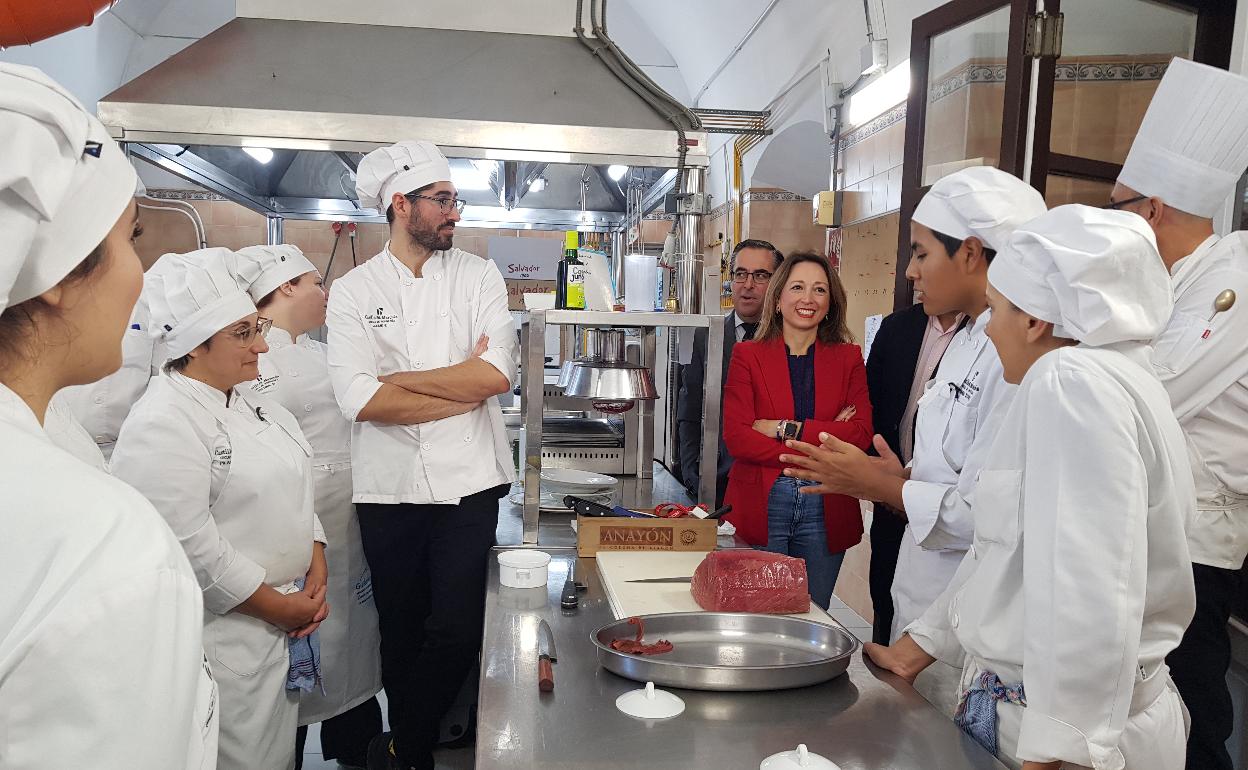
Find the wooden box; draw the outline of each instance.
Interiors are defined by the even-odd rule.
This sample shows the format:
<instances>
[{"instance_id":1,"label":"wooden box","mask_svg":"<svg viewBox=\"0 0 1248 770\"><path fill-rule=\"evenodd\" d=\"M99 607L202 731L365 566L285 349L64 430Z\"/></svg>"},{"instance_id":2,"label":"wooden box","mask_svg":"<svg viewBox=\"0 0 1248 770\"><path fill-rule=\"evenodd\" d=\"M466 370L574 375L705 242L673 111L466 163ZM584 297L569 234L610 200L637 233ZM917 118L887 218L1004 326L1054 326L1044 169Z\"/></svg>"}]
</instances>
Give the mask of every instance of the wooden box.
<instances>
[{"instance_id":1,"label":"wooden box","mask_svg":"<svg viewBox=\"0 0 1248 770\"><path fill-rule=\"evenodd\" d=\"M673 519L653 518L601 517L577 516L577 541L578 557L594 556L601 551L630 551L709 552L716 548L718 521L685 517Z\"/></svg>"}]
</instances>

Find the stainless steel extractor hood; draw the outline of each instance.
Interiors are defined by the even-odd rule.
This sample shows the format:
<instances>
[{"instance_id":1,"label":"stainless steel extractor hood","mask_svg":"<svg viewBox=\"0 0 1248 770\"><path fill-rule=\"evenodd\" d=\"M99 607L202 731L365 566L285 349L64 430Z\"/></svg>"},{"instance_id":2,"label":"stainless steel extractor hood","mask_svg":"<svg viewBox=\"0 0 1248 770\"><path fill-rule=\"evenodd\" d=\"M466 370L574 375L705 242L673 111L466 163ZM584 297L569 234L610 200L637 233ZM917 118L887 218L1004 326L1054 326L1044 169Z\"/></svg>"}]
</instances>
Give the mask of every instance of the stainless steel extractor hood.
<instances>
[{"instance_id":1,"label":"stainless steel extractor hood","mask_svg":"<svg viewBox=\"0 0 1248 770\"><path fill-rule=\"evenodd\" d=\"M671 185L678 160L677 135L670 124L613 75L575 38L537 35L247 18L237 18L99 101L98 117L135 155L260 212L281 217L376 221L381 214L354 204L354 171L362 154L381 145L416 137L441 145L455 168L484 182L462 192L469 202L464 224L606 230L618 228L624 217L628 181L648 189L647 202L658 202L662 187ZM688 165L706 166L706 135L690 132ZM610 165L627 165L634 173L617 181L606 172ZM258 158L243 148L272 150Z\"/></svg>"}]
</instances>

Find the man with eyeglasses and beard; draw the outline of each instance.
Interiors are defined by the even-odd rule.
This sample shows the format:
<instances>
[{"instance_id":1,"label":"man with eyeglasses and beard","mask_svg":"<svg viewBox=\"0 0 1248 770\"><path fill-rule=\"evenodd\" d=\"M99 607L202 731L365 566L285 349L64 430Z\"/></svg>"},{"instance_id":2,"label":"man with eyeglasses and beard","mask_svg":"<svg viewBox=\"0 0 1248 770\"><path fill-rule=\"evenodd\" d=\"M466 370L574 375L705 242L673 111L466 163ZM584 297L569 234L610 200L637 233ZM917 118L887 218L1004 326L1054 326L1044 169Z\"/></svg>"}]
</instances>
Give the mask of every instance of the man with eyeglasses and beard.
<instances>
[{"instance_id":1,"label":"man with eyeglasses and beard","mask_svg":"<svg viewBox=\"0 0 1248 770\"><path fill-rule=\"evenodd\" d=\"M368 153L357 170L360 206L386 212L391 237L382 252L335 281L328 301L328 363L335 396L344 415L353 422L351 441L353 494L379 618L383 684L388 700L391 732L380 735L369 748L369 770L431 769L439 724L476 661L481 641L488 553L494 542L499 502L515 475L497 395L513 389L517 376L518 344L509 313L505 283L494 263L451 246L463 205L452 182L449 163L436 146L427 141L406 141Z\"/></svg>"},{"instance_id":2,"label":"man with eyeglasses and beard","mask_svg":"<svg viewBox=\"0 0 1248 770\"><path fill-rule=\"evenodd\" d=\"M783 260L783 255L775 246L765 240L749 239L737 244L733 250L731 271L733 310L724 319L723 351L721 385L725 382L733 348L737 342L752 339L761 317L764 298L771 275ZM695 332L691 362L682 368L677 408L677 434L681 481L692 495L697 496L700 482L700 455L705 373L708 338L705 330L700 329ZM718 457L715 508L722 506L727 486L727 475L732 462L721 434Z\"/></svg>"}]
</instances>

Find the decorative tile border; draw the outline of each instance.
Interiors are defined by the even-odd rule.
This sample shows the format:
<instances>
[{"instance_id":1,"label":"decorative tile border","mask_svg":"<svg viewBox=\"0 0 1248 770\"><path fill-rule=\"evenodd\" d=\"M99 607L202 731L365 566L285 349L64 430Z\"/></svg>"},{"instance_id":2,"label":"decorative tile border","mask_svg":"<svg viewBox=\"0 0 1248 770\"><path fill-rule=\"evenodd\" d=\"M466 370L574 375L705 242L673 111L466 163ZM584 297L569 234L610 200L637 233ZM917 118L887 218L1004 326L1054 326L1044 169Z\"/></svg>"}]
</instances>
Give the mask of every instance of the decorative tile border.
<instances>
[{"instance_id":1,"label":"decorative tile border","mask_svg":"<svg viewBox=\"0 0 1248 770\"><path fill-rule=\"evenodd\" d=\"M979 83L1005 83L1007 66L1003 64L970 63L950 76L938 82L929 88L928 95L929 104L946 97L969 85Z\"/></svg>"},{"instance_id":2,"label":"decorative tile border","mask_svg":"<svg viewBox=\"0 0 1248 770\"><path fill-rule=\"evenodd\" d=\"M732 211L735 206L735 201L730 200L712 209L708 216L708 219L714 219L726 215Z\"/></svg>"},{"instance_id":3,"label":"decorative tile border","mask_svg":"<svg viewBox=\"0 0 1248 770\"><path fill-rule=\"evenodd\" d=\"M907 105L903 102L859 127L846 134L842 141L842 151L887 128L905 119Z\"/></svg>"},{"instance_id":4,"label":"decorative tile border","mask_svg":"<svg viewBox=\"0 0 1248 770\"><path fill-rule=\"evenodd\" d=\"M754 202L810 202L810 198L794 193L782 190L770 191L755 191L747 190L744 195L744 203L747 204Z\"/></svg>"},{"instance_id":5,"label":"decorative tile border","mask_svg":"<svg viewBox=\"0 0 1248 770\"><path fill-rule=\"evenodd\" d=\"M1056 67L1055 81L1060 82L1148 81L1160 80L1168 68L1169 60L1146 62L1106 62L1102 63L1088 62L1063 64L1059 63Z\"/></svg>"},{"instance_id":6,"label":"decorative tile border","mask_svg":"<svg viewBox=\"0 0 1248 770\"><path fill-rule=\"evenodd\" d=\"M226 197L210 191L204 190L162 189L147 189L147 197L155 199L191 201L228 201Z\"/></svg>"}]
</instances>

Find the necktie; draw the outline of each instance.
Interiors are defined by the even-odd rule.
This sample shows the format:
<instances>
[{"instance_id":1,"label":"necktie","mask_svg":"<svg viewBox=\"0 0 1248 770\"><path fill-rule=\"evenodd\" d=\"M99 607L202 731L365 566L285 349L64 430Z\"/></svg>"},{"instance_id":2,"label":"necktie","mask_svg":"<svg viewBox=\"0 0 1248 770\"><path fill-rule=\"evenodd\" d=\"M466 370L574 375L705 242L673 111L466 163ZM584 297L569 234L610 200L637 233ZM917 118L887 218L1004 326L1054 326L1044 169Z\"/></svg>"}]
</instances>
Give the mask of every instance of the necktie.
<instances>
[{"instance_id":1,"label":"necktie","mask_svg":"<svg viewBox=\"0 0 1248 770\"><path fill-rule=\"evenodd\" d=\"M741 324L743 331L742 341L752 340L758 325L758 323L743 322Z\"/></svg>"}]
</instances>

